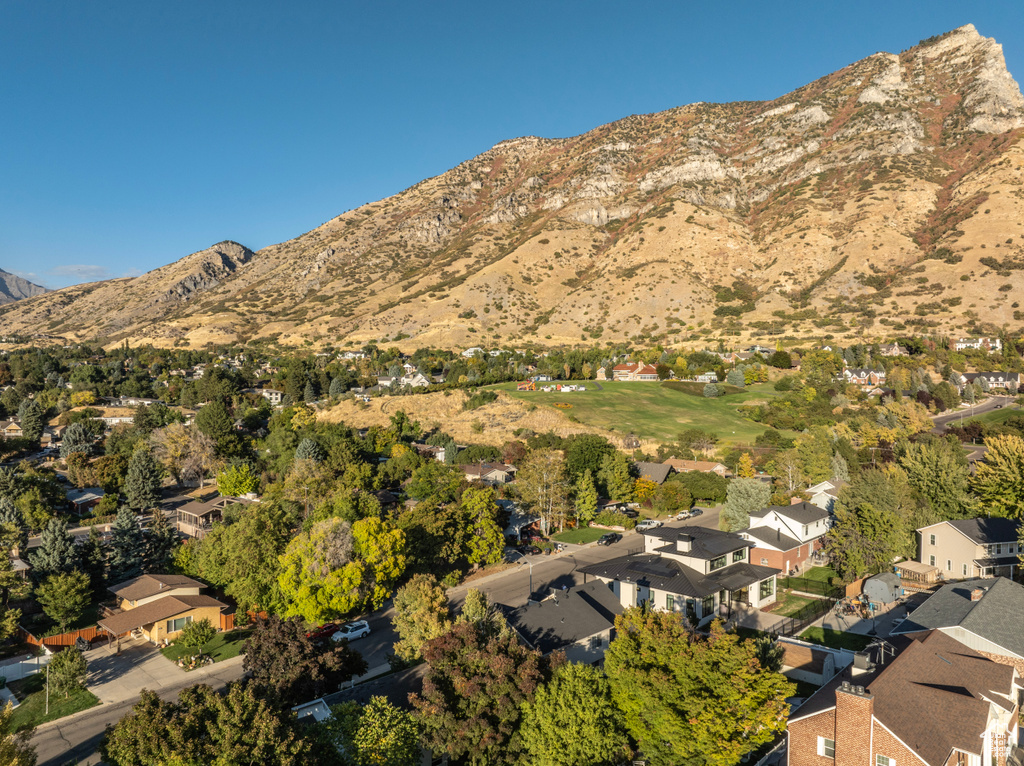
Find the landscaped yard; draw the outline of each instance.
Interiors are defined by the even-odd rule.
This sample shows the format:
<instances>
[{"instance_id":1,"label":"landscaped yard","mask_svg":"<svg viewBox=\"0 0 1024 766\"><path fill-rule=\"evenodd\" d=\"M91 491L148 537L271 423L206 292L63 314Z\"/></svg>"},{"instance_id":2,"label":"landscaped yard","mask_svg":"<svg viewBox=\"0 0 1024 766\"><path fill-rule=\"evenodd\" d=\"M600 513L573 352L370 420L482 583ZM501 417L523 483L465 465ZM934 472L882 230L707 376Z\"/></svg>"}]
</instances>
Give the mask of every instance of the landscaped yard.
<instances>
[{"instance_id":1,"label":"landscaped yard","mask_svg":"<svg viewBox=\"0 0 1024 766\"><path fill-rule=\"evenodd\" d=\"M80 689L70 694L67 698L52 691L49 696L49 714L46 713L46 676L45 670L22 680L11 682L8 687L22 702L12 713L11 726L14 731L36 726L45 722L55 720L99 704L98 698L86 689Z\"/></svg>"},{"instance_id":2,"label":"landscaped yard","mask_svg":"<svg viewBox=\"0 0 1024 766\"><path fill-rule=\"evenodd\" d=\"M551 539L559 542L575 544L585 544L593 542L599 539L608 530L591 528L577 528L552 535Z\"/></svg>"},{"instance_id":3,"label":"landscaped yard","mask_svg":"<svg viewBox=\"0 0 1024 766\"><path fill-rule=\"evenodd\" d=\"M800 636L803 640L832 648L856 651L862 651L874 638L864 635L831 630L815 626L807 629Z\"/></svg>"},{"instance_id":4,"label":"landscaped yard","mask_svg":"<svg viewBox=\"0 0 1024 766\"><path fill-rule=\"evenodd\" d=\"M826 566L814 567L799 576L805 579L818 581L830 584L831 578L836 577L837 573L830 567Z\"/></svg>"},{"instance_id":5,"label":"landscaped yard","mask_svg":"<svg viewBox=\"0 0 1024 766\"><path fill-rule=\"evenodd\" d=\"M771 610L771 614L783 617L788 617L793 615L804 607L817 601L816 599L785 592L780 590L777 595L777 602Z\"/></svg>"},{"instance_id":6,"label":"landscaped yard","mask_svg":"<svg viewBox=\"0 0 1024 766\"><path fill-rule=\"evenodd\" d=\"M751 442L768 428L740 416L735 409L740 405L779 396L771 384L751 385L741 392L712 399L667 388L656 382L574 381L587 387L583 392L517 392L515 383L500 384L496 388L524 401L544 406L571 405L567 408L559 407L559 411L576 418L582 423L617 432L665 441L674 441L680 432L689 427L697 427L716 432L723 442Z\"/></svg>"},{"instance_id":7,"label":"landscaped yard","mask_svg":"<svg viewBox=\"0 0 1024 766\"><path fill-rule=\"evenodd\" d=\"M175 643L161 649L162 654L173 662L182 657L201 653L208 655L216 662L231 658L240 655L244 641L249 637L250 629L237 629L232 631L217 633L211 641L201 648L189 647Z\"/></svg>"}]
</instances>

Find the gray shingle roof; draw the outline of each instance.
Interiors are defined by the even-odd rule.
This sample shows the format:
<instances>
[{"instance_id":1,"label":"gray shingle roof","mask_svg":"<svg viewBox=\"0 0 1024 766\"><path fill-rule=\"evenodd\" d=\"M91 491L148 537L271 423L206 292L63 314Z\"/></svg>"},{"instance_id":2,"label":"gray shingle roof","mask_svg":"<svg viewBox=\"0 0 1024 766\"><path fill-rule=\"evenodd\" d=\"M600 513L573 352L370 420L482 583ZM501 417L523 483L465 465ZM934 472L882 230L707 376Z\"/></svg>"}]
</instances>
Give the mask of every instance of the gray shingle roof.
<instances>
[{"instance_id":1,"label":"gray shingle roof","mask_svg":"<svg viewBox=\"0 0 1024 766\"><path fill-rule=\"evenodd\" d=\"M639 461L635 465L641 478L647 479L660 485L665 481L672 470L672 466L665 464Z\"/></svg>"},{"instance_id":2,"label":"gray shingle roof","mask_svg":"<svg viewBox=\"0 0 1024 766\"><path fill-rule=\"evenodd\" d=\"M506 617L509 625L516 629L533 647L546 654L607 630L613 626L615 617L623 612L623 606L605 583L591 582L584 585L571 588L539 603L532 603L516 609L506 610Z\"/></svg>"},{"instance_id":3,"label":"gray shingle roof","mask_svg":"<svg viewBox=\"0 0 1024 766\"><path fill-rule=\"evenodd\" d=\"M774 511L801 524L809 524L815 521L826 519L830 516L829 512L808 502L806 501L786 506L771 506L758 510L752 511L750 515L760 518L765 516Z\"/></svg>"},{"instance_id":4,"label":"gray shingle roof","mask_svg":"<svg viewBox=\"0 0 1024 766\"><path fill-rule=\"evenodd\" d=\"M777 569L741 563L733 564L706 575L671 558L652 554L637 554L617 558L579 568L583 573L613 580L637 584L658 590L693 598L703 598L724 589L734 590L764 579L781 571Z\"/></svg>"},{"instance_id":5,"label":"gray shingle roof","mask_svg":"<svg viewBox=\"0 0 1024 766\"><path fill-rule=\"evenodd\" d=\"M976 543L981 544L1003 543L1014 542L1018 539L1019 522L1011 519L1001 518L977 518L973 519L961 519L948 521L949 524Z\"/></svg>"},{"instance_id":6,"label":"gray shingle roof","mask_svg":"<svg viewBox=\"0 0 1024 766\"><path fill-rule=\"evenodd\" d=\"M895 632L902 634L959 626L1001 647L1014 655L1024 658L1024 617L1024 587L1006 578L998 577L967 580L947 585L935 593L908 617ZM984 591L980 600L971 602L971 592L978 587Z\"/></svg>"},{"instance_id":7,"label":"gray shingle roof","mask_svg":"<svg viewBox=\"0 0 1024 766\"><path fill-rule=\"evenodd\" d=\"M698 559L712 559L740 548L749 548L753 544L737 534L698 526L668 527L663 526L645 532L646 535L660 539L672 544L674 551L676 542L681 539L689 538L691 542L691 549L683 555Z\"/></svg>"},{"instance_id":8,"label":"gray shingle roof","mask_svg":"<svg viewBox=\"0 0 1024 766\"><path fill-rule=\"evenodd\" d=\"M755 538L755 544L758 542L763 542L782 551L787 551L799 547L802 543L794 538L769 527L754 527L743 530L743 533Z\"/></svg>"}]
</instances>

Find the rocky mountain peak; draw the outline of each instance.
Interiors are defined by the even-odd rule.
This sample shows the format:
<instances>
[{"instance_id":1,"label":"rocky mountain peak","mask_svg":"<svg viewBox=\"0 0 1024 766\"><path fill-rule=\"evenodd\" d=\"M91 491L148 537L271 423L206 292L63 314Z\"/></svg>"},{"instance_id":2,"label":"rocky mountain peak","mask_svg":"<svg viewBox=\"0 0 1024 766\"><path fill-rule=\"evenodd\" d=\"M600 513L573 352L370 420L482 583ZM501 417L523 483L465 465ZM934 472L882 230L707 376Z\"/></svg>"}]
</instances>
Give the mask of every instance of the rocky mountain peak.
<instances>
[{"instance_id":1,"label":"rocky mountain peak","mask_svg":"<svg viewBox=\"0 0 1024 766\"><path fill-rule=\"evenodd\" d=\"M49 292L47 288L42 287L20 277L0 269L0 305L14 302Z\"/></svg>"}]
</instances>

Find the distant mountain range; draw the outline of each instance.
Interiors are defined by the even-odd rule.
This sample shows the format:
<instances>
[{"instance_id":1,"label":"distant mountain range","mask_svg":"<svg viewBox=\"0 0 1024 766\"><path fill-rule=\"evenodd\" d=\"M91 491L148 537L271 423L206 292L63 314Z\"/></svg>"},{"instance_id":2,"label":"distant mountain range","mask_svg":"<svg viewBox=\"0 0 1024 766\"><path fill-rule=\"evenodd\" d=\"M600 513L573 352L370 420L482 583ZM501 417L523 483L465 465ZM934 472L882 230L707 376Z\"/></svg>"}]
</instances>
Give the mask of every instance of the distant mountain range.
<instances>
[{"instance_id":1,"label":"distant mountain range","mask_svg":"<svg viewBox=\"0 0 1024 766\"><path fill-rule=\"evenodd\" d=\"M1024 328L1024 108L1020 88L1006 69L1001 47L968 25L896 54L877 53L770 102L699 103L649 115L632 116L569 139L511 139L435 178L427 179L394 196L343 214L295 239L255 252L227 241L139 277L75 286L0 308L0 327L80 339L197 345L267 339L290 345L397 342L406 347L586 343L628 339L640 343L706 342L712 338L883 338L912 332L985 333Z\"/></svg>"},{"instance_id":2,"label":"distant mountain range","mask_svg":"<svg viewBox=\"0 0 1024 766\"><path fill-rule=\"evenodd\" d=\"M15 275L0 269L0 305L10 303L50 292L47 288L42 287Z\"/></svg>"}]
</instances>

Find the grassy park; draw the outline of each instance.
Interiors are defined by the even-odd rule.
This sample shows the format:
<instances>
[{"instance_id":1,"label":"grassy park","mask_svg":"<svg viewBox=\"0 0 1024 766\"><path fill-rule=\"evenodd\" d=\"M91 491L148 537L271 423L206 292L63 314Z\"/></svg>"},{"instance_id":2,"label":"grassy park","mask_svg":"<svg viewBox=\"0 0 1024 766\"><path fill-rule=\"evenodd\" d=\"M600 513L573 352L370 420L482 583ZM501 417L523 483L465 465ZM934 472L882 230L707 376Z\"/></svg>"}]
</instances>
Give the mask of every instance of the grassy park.
<instances>
[{"instance_id":1,"label":"grassy park","mask_svg":"<svg viewBox=\"0 0 1024 766\"><path fill-rule=\"evenodd\" d=\"M662 441L673 441L682 430L689 427L696 427L716 432L723 442L751 442L767 428L743 417L737 411L738 406L779 396L770 384L752 385L738 392L712 399L706 398L696 393L673 389L656 382L573 381L586 386L586 391L568 392L516 391L516 383L506 383L495 387L523 401L557 409L585 424L611 431Z\"/></svg>"}]
</instances>

